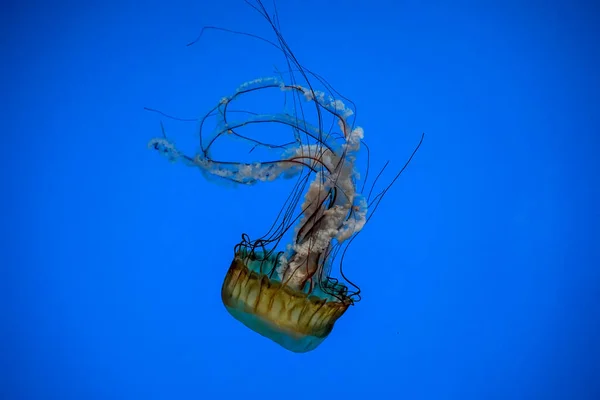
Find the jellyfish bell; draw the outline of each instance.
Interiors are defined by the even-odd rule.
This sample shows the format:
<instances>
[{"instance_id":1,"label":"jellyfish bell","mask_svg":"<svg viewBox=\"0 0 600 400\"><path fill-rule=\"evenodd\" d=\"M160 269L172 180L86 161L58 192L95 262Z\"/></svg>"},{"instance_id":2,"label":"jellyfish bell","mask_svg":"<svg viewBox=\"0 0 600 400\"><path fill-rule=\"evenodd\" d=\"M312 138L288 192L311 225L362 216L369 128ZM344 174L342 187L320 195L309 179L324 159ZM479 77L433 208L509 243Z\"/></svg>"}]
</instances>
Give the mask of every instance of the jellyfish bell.
<instances>
[{"instance_id":1,"label":"jellyfish bell","mask_svg":"<svg viewBox=\"0 0 600 400\"><path fill-rule=\"evenodd\" d=\"M329 335L336 321L348 308L352 300L342 294L339 299L323 291L306 291L282 281L279 274L273 274L281 261L276 257L249 252L247 247L239 246L222 287L222 299L226 308L232 316L254 331L274 341L283 347L294 352L306 352L314 349Z\"/></svg>"},{"instance_id":2,"label":"jellyfish bell","mask_svg":"<svg viewBox=\"0 0 600 400\"><path fill-rule=\"evenodd\" d=\"M149 146L173 161L181 160L187 165L199 169L207 178L216 178L245 185L271 182L280 178L295 179L293 189L281 207L274 222L266 233L254 239L243 233L241 242L234 247L234 256L222 286L222 301L230 314L249 328L291 351L300 353L315 349L328 337L337 321L351 305L360 300L360 289L344 276L342 262L348 246L366 224L369 205L374 211L389 187L370 200L370 193L366 198L357 187L360 176L357 160L364 134L363 129L354 125L354 104L338 93L322 78L301 66L279 32L277 17L271 18L260 1L252 5L275 30L276 42L260 39L277 48L284 56L288 66L287 77L260 78L242 84L230 95L223 98L200 119L199 147L194 157L187 155L168 138L163 127L163 136L149 141ZM251 146L251 152L258 148L266 151L266 158L245 162L235 158L221 158L215 155L215 144L234 138ZM249 101L253 109L236 110L236 103L258 94L277 94L283 97L283 110L268 112L261 110L261 101ZM278 135L271 142L252 134L252 128L261 130L275 126ZM333 278L332 265L337 266L341 280ZM212 133L206 133L211 120L215 124ZM368 168L363 179L363 189L368 175ZM317 90L314 85L320 85L325 90Z\"/></svg>"}]
</instances>

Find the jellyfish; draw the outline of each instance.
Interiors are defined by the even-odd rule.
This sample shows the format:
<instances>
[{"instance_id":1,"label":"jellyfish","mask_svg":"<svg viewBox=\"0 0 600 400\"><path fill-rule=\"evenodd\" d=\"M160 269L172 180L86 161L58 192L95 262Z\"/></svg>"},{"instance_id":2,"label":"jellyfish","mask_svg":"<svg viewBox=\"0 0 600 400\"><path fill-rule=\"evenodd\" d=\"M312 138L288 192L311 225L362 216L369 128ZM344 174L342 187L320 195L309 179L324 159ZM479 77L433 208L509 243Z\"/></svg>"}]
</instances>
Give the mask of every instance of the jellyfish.
<instances>
[{"instance_id":1,"label":"jellyfish","mask_svg":"<svg viewBox=\"0 0 600 400\"><path fill-rule=\"evenodd\" d=\"M301 353L313 350L327 338L339 318L360 299L360 288L348 279L343 271L342 264L348 246L363 228L383 197L414 155L386 188L373 197L373 185L367 195L363 194L368 173L368 161L363 177L357 163L361 147L366 147L363 128L355 125L355 104L335 90L325 79L301 65L280 33L277 14L271 17L261 2L250 3L272 27L277 40L273 41L253 35L241 33L261 40L274 47L284 56L288 71L275 77L259 78L242 84L229 95L219 100L199 121L199 144L195 155L185 154L166 133L162 124L162 136L152 139L147 145L172 161L179 161L202 172L206 178L228 181L240 185L266 184L281 179L291 179L296 182L267 233L254 238L242 233L241 241L234 246L233 259L223 282L221 292L222 302L229 313L247 327L293 352ZM264 158L243 161L217 155L217 143L233 140L249 145L251 155L261 150ZM282 98L281 111L261 110L261 102L267 95ZM254 133L268 127L275 128L275 141L269 141ZM237 103L252 104L252 108L236 109ZM205 27L235 33L240 33L221 28ZM335 265L339 279L333 275Z\"/></svg>"}]
</instances>

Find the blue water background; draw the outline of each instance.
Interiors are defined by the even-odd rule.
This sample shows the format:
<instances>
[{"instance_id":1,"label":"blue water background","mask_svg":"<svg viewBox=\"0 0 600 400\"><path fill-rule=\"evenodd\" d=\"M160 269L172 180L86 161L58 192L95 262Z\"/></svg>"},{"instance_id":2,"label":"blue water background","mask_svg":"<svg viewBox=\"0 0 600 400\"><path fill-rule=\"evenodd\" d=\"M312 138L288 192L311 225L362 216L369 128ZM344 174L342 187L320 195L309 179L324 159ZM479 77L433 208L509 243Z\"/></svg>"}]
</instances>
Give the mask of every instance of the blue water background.
<instances>
[{"instance_id":1,"label":"blue water background","mask_svg":"<svg viewBox=\"0 0 600 400\"><path fill-rule=\"evenodd\" d=\"M600 108L600 17L594 2L460 1L356 1L282 0L277 3L283 34L301 62L328 79L332 85L358 105L357 123L364 127L375 168L391 159L389 175L402 166L424 131L427 136L420 151L346 256L346 273L362 287L363 301L343 315L329 338L313 353L293 354L249 330L228 315L220 301L220 286L241 233L264 227L274 215L266 197L283 194L285 183L248 188L208 183L198 171L168 162L145 147L149 139L160 134L159 116L143 111L144 105L183 117L198 117L244 81L273 74L274 66L285 68L277 54L259 41L213 32L191 48L185 46L207 24L273 37L264 20L241 0L205 1L4 2L1 10L2 186L1 262L0 399L299 399L340 397L394 399L600 399L600 293L599 162ZM183 144L193 143L197 126L167 122L170 130Z\"/></svg>"}]
</instances>

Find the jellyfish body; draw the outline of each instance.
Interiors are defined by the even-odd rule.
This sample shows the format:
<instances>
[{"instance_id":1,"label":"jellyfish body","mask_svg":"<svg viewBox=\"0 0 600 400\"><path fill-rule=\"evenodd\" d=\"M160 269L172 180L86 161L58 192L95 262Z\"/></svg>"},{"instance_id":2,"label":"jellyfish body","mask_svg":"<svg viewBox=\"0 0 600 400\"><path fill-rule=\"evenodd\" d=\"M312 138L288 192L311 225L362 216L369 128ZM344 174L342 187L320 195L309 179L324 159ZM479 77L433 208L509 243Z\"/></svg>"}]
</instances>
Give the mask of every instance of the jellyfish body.
<instances>
[{"instance_id":1,"label":"jellyfish body","mask_svg":"<svg viewBox=\"0 0 600 400\"><path fill-rule=\"evenodd\" d=\"M366 220L367 207L365 199L355 191L357 174L354 164L363 134L361 127L352 127L348 120L352 112L344 103L325 94L299 85L289 85L275 78L267 78L244 83L230 96L221 100L218 105L205 116L201 125L210 116L218 116L217 129L208 142L195 157L184 156L167 137L153 139L148 145L173 160L182 160L208 174L246 185L271 181L280 177L300 176L296 189L307 186L303 201L298 210L300 196L289 199L272 230L260 239L251 240L246 234L235 248L233 261L222 286L222 300L230 314L250 328L294 352L305 352L316 348L330 333L335 322L357 298L358 292L349 293L348 287L329 276L333 255L339 251L342 244L362 229ZM229 105L241 96L268 88L300 95L302 101L315 104L319 113L331 115L337 122L338 131L326 132L295 115L251 113L251 117L235 122L229 122ZM245 140L253 140L237 133L240 128L253 123L272 123L291 129L295 139L284 146L271 146L261 142L256 145L277 148L281 153L278 159L245 163L230 161L217 161L210 156L210 148L217 140L236 135ZM284 234L294 226L296 222L292 243L282 252L266 248L280 241Z\"/></svg>"},{"instance_id":2,"label":"jellyfish body","mask_svg":"<svg viewBox=\"0 0 600 400\"><path fill-rule=\"evenodd\" d=\"M235 247L233 260L222 285L222 300L230 314L249 328L294 352L306 352L314 349L330 334L336 321L360 298L360 289L345 277L341 265L347 247L367 221L368 200L356 189L360 176L356 162L363 138L363 129L354 125L353 103L338 93L322 78L303 67L291 51L278 29L278 18L271 18L260 1L251 6L266 19L275 32L276 42L259 38L282 52L288 65L287 78L262 78L244 83L230 95L220 100L200 121L199 148L194 156L188 156L169 139L163 130L163 136L150 141L149 146L174 161L179 160L192 167L197 168L208 178L215 177L244 185L273 181L279 178L296 178L296 184L280 210L270 230L259 238L251 239L246 233ZM214 154L215 143L235 138L252 146L251 152L256 148L265 149L272 156L249 162L232 159L218 159ZM259 110L239 110L234 107L239 100L262 93L270 94L274 92L284 97L284 111L272 113ZM288 134L287 140L271 143L247 133L249 127L276 127L279 135ZM334 263L338 268L341 280L334 278L331 273ZM210 120L217 121L210 135L205 132ZM288 231L291 238L282 250L281 245ZM386 191L374 197L375 208ZM259 108L261 101L250 101ZM325 89L316 91L315 84Z\"/></svg>"}]
</instances>

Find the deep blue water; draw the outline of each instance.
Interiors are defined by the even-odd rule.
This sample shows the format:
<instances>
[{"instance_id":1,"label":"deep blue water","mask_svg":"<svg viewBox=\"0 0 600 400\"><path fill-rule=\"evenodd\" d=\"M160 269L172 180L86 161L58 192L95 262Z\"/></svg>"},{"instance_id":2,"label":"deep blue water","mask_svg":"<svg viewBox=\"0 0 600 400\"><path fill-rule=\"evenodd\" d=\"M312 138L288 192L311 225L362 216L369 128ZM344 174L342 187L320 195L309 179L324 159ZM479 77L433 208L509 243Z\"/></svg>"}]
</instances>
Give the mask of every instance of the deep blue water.
<instances>
[{"instance_id":1,"label":"deep blue water","mask_svg":"<svg viewBox=\"0 0 600 400\"><path fill-rule=\"evenodd\" d=\"M396 399L600 399L600 182L600 34L600 15L592 1L537 2L517 1L463 2L279 0L277 5L283 34L302 64L321 75L357 105L357 123L364 127L375 168L391 160L388 180L403 164L425 131L424 145L347 254L344 271L361 286L363 299L340 319L330 337L315 351L301 355L289 352L242 326L224 310L219 291L240 234L267 226L274 212L266 197L286 194L285 183L248 188L210 183L197 170L170 163L145 147L150 138L160 135L159 116L142 110L146 105L184 118L197 118L244 81L273 74L284 61L266 45L248 38L211 31L192 47L184 46L207 24L267 36L272 35L264 20L241 0L121 2L5 2L2 6L2 179L2 326L0 332L0 399L297 399L342 397ZM182 144L194 143L197 125L164 121Z\"/></svg>"}]
</instances>

